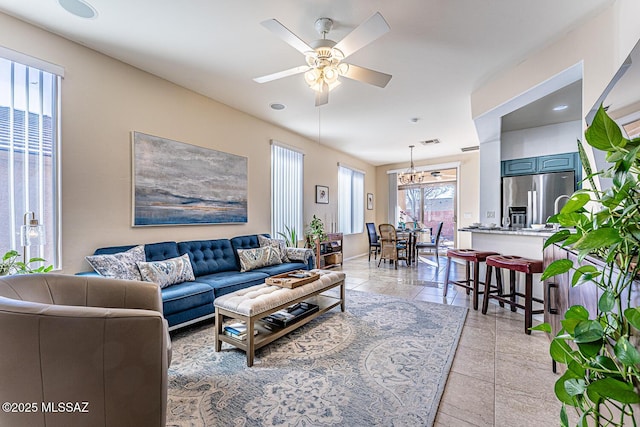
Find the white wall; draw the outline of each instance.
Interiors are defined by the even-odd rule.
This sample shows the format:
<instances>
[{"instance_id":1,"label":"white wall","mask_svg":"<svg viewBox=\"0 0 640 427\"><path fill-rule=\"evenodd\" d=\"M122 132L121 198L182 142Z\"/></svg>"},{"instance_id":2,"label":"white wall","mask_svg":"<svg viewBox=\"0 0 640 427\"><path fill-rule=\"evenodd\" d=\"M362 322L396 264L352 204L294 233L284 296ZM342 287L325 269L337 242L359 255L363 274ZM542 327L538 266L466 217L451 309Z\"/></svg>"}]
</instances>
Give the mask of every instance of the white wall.
<instances>
[{"instance_id":1,"label":"white wall","mask_svg":"<svg viewBox=\"0 0 640 427\"><path fill-rule=\"evenodd\" d=\"M501 160L507 160L548 155L567 153L577 151L577 139L582 140L582 120L575 121L508 132L503 132L501 136Z\"/></svg>"},{"instance_id":2,"label":"white wall","mask_svg":"<svg viewBox=\"0 0 640 427\"><path fill-rule=\"evenodd\" d=\"M637 24L637 18L640 14L640 3L636 0L617 0L612 6L579 27L571 31L554 43L522 61L518 65L506 70L471 94L472 115L475 119L510 101L579 63L583 64L583 87L582 110L585 115L591 108L640 37L640 28Z\"/></svg>"},{"instance_id":3,"label":"white wall","mask_svg":"<svg viewBox=\"0 0 640 427\"><path fill-rule=\"evenodd\" d=\"M480 152L479 156L480 162L480 177L482 178L479 182L480 187L479 210L479 222L486 224L500 224L501 201L500 182L501 184L500 139L484 142L480 144Z\"/></svg>"}]
</instances>

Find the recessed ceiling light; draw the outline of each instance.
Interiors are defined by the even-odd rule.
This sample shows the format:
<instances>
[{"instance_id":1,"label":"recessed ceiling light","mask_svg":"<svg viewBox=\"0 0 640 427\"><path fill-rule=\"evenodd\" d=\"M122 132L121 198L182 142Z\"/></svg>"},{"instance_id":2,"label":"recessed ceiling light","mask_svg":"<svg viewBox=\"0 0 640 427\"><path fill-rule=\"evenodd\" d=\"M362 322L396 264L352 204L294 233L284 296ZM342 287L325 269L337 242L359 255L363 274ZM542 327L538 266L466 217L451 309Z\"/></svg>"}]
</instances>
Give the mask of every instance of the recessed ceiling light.
<instances>
[{"instance_id":1,"label":"recessed ceiling light","mask_svg":"<svg viewBox=\"0 0 640 427\"><path fill-rule=\"evenodd\" d=\"M553 111L562 111L568 108L568 105L564 104L560 105L558 105L554 107L553 106Z\"/></svg>"},{"instance_id":2,"label":"recessed ceiling light","mask_svg":"<svg viewBox=\"0 0 640 427\"><path fill-rule=\"evenodd\" d=\"M273 103L269 106L274 110L282 110L286 108L286 106L280 103Z\"/></svg>"},{"instance_id":3,"label":"recessed ceiling light","mask_svg":"<svg viewBox=\"0 0 640 427\"><path fill-rule=\"evenodd\" d=\"M97 11L90 4L83 0L58 0L58 2L65 10L74 15L81 18L86 19L94 19L97 15Z\"/></svg>"}]
</instances>

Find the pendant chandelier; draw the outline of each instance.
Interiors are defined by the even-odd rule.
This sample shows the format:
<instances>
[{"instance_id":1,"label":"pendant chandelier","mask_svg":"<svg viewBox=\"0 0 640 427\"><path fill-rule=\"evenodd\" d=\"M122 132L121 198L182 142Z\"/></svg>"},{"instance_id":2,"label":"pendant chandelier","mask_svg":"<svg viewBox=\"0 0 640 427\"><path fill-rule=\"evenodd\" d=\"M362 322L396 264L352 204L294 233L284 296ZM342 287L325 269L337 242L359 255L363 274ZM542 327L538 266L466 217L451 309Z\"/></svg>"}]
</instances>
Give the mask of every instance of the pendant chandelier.
<instances>
[{"instance_id":1,"label":"pendant chandelier","mask_svg":"<svg viewBox=\"0 0 640 427\"><path fill-rule=\"evenodd\" d=\"M421 171L419 172L415 169L412 155L413 151L414 145L410 145L409 147L411 151L411 157L410 168L405 171L398 176L398 180L401 185L416 184L422 183L424 179L424 172Z\"/></svg>"}]
</instances>

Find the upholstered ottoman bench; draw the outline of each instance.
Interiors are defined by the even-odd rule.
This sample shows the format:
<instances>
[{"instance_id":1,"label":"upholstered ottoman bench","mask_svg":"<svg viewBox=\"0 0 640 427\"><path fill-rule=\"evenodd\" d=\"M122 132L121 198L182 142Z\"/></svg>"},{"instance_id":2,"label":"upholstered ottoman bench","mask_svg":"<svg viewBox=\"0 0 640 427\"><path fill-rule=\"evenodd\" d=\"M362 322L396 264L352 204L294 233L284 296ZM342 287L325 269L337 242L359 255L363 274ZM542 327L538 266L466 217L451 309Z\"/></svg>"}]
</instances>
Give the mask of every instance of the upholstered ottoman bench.
<instances>
[{"instance_id":1,"label":"upholstered ottoman bench","mask_svg":"<svg viewBox=\"0 0 640 427\"><path fill-rule=\"evenodd\" d=\"M222 342L226 342L245 351L247 359L247 366L253 366L255 350L268 344L307 323L313 319L339 305L345 312L345 273L339 271L317 270L311 270L319 273L319 279L292 289L265 284L261 284L218 297L214 300L216 324L215 330L216 352L221 350ZM261 319L277 311L299 302L310 300L313 296L313 303L319 306L318 311L282 328L269 329L262 324ZM227 336L223 332L223 323L225 318L233 318L245 323L247 329L244 341ZM335 287L340 287L339 296L328 295L323 293ZM259 333L254 335L256 329Z\"/></svg>"}]
</instances>

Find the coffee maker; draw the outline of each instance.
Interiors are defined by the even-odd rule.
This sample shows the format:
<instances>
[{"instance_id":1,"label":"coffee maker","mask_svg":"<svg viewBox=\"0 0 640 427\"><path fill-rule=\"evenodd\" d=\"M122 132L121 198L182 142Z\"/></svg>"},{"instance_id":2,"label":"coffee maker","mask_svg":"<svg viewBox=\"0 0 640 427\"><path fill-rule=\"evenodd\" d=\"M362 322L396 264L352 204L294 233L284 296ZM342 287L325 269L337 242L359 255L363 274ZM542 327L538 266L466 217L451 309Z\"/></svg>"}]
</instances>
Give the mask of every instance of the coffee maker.
<instances>
[{"instance_id":1,"label":"coffee maker","mask_svg":"<svg viewBox=\"0 0 640 427\"><path fill-rule=\"evenodd\" d=\"M527 206L511 206L508 208L508 212L510 223L512 228L525 228L527 225Z\"/></svg>"}]
</instances>

